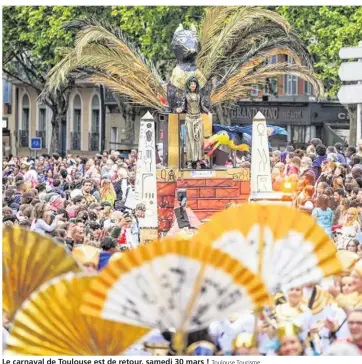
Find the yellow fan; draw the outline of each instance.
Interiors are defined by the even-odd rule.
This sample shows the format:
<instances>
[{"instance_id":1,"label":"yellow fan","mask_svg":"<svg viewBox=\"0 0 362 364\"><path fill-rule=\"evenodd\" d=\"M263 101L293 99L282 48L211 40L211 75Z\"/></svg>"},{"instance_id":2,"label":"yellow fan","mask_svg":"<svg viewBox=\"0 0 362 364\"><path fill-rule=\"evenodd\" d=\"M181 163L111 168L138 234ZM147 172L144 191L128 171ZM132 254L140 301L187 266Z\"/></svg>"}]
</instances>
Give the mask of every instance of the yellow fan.
<instances>
[{"instance_id":1,"label":"yellow fan","mask_svg":"<svg viewBox=\"0 0 362 364\"><path fill-rule=\"evenodd\" d=\"M83 313L111 320L163 330L174 329L180 334L205 328L213 321L229 317L232 314L244 309L256 309L269 302L269 297L261 280L242 264L225 254L202 243L196 244L188 240L172 238L167 238L159 242L154 242L124 254L122 259L115 260L109 264L91 284L89 292L84 296L84 304L81 309Z\"/></svg>"},{"instance_id":2,"label":"yellow fan","mask_svg":"<svg viewBox=\"0 0 362 364\"><path fill-rule=\"evenodd\" d=\"M28 296L43 283L61 274L71 271L79 271L79 267L75 261L66 251L63 246L44 236L16 227L11 228L5 228L3 231L3 274L2 278L3 282L3 286L2 290L3 294L3 310L9 320L11 321L16 311Z\"/></svg>"},{"instance_id":3,"label":"yellow fan","mask_svg":"<svg viewBox=\"0 0 362 364\"><path fill-rule=\"evenodd\" d=\"M345 250L339 250L337 253L337 257L341 263L343 268L343 272L346 273L350 273L354 267L357 262L358 262L360 258L358 254Z\"/></svg>"},{"instance_id":4,"label":"yellow fan","mask_svg":"<svg viewBox=\"0 0 362 364\"><path fill-rule=\"evenodd\" d=\"M83 315L79 311L81 301L91 282L95 276L84 274L67 273L44 284L25 301L21 309L16 313L13 326L8 339L6 354L11 355L39 355L43 356L62 355L69 355L73 356L80 355L118 355L143 336L149 333L148 329L104 320L99 318Z\"/></svg>"},{"instance_id":5,"label":"yellow fan","mask_svg":"<svg viewBox=\"0 0 362 364\"><path fill-rule=\"evenodd\" d=\"M280 288L287 289L318 281L323 277L341 272L342 266L336 255L336 249L333 242L311 216L294 208L281 205L244 204L238 207L233 207L214 215L210 221L201 226L198 233L193 240L194 245L204 242L227 253L250 268L254 273L259 272L270 293L279 292Z\"/></svg>"}]
</instances>

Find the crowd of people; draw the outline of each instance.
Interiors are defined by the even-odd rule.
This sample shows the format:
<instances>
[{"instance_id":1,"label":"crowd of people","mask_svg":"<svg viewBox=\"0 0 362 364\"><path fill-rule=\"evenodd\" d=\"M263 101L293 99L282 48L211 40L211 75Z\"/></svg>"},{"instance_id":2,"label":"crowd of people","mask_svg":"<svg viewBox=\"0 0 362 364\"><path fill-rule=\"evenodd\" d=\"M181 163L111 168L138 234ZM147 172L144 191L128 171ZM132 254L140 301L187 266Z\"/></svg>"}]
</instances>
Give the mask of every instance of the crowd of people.
<instances>
[{"instance_id":1,"label":"crowd of people","mask_svg":"<svg viewBox=\"0 0 362 364\"><path fill-rule=\"evenodd\" d=\"M126 159L117 151L106 152L89 159L70 156L63 158L56 153L51 155L42 155L37 158L20 158L13 156L3 162L3 224L7 226L17 225L40 234L51 236L75 256L79 263L91 270L98 270L104 267L113 252L127 250L138 246L140 242L140 231L139 224L145 213L145 205L140 203L135 206L131 198L134 187L137 151L133 149Z\"/></svg>"},{"instance_id":2,"label":"crowd of people","mask_svg":"<svg viewBox=\"0 0 362 364\"><path fill-rule=\"evenodd\" d=\"M208 329L188 335L188 355L362 355L362 234L361 230L362 206L362 140L357 148L351 147L344 149L341 143L326 147L320 139L313 139L308 147L303 150L287 146L283 152L276 150L271 153L271 165L273 189L291 194L296 207L315 217L317 222L335 242L346 269L342 275L276 294L275 299L275 309L258 314L249 313L221 322L215 322ZM63 158L57 154L20 158L13 156L3 161L3 224L7 226L17 225L40 234L53 237L68 250L86 271L101 271L116 255L140 245L140 221L145 215L145 205L128 203L128 198L134 189L137 151L133 150L126 158L116 151L107 152L88 159L68 155ZM171 334L152 331L142 348L136 345L127 353L139 355L144 351L160 350L164 354L172 354Z\"/></svg>"},{"instance_id":3,"label":"crowd of people","mask_svg":"<svg viewBox=\"0 0 362 364\"><path fill-rule=\"evenodd\" d=\"M362 139L359 143L358 148L349 147L344 150L341 143L326 147L318 138L312 140L306 150L298 149L288 146L284 152L274 151L271 155L273 188L280 191L290 192L293 196L296 206L315 217L318 223L335 241L338 249L345 249L358 254L362 257L362 236L361 232L362 204Z\"/></svg>"}]
</instances>

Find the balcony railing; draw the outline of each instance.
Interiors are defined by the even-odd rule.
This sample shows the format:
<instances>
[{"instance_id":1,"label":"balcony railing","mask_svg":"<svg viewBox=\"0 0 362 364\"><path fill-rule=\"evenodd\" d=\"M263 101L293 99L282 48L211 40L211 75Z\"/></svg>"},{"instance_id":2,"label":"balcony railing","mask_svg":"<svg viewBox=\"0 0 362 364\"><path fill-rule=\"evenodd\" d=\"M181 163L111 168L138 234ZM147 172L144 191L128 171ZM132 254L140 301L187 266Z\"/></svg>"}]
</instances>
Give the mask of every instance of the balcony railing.
<instances>
[{"instance_id":1,"label":"balcony railing","mask_svg":"<svg viewBox=\"0 0 362 364\"><path fill-rule=\"evenodd\" d=\"M46 147L46 132L44 129L43 131L37 130L36 132L36 136L42 138L42 148L45 149Z\"/></svg>"},{"instance_id":2,"label":"balcony railing","mask_svg":"<svg viewBox=\"0 0 362 364\"><path fill-rule=\"evenodd\" d=\"M29 147L29 131L27 130L19 130L19 146L22 147Z\"/></svg>"},{"instance_id":3,"label":"balcony railing","mask_svg":"<svg viewBox=\"0 0 362 364\"><path fill-rule=\"evenodd\" d=\"M77 132L71 132L71 149L74 150L80 150L81 148L81 134Z\"/></svg>"},{"instance_id":4,"label":"balcony railing","mask_svg":"<svg viewBox=\"0 0 362 364\"><path fill-rule=\"evenodd\" d=\"M96 133L90 132L89 135L88 143L89 151L98 151L100 150L99 147L100 134L98 133Z\"/></svg>"}]
</instances>

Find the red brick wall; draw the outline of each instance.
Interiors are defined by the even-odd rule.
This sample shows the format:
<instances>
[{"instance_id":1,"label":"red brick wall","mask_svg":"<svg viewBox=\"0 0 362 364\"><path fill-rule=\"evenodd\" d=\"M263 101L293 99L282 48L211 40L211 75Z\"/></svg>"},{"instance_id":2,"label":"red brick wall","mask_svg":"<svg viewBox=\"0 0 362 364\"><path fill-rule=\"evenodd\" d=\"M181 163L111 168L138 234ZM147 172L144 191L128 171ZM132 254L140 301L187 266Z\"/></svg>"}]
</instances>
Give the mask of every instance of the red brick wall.
<instances>
[{"instance_id":1,"label":"red brick wall","mask_svg":"<svg viewBox=\"0 0 362 364\"><path fill-rule=\"evenodd\" d=\"M240 203L247 200L250 192L250 182L235 181L230 178L222 178L200 179L189 178L180 180L176 182L158 182L158 208L159 232L165 232L169 230L173 221L173 212L174 208L178 203L174 196L178 188L185 188L187 192L188 207L192 209L197 216L201 221L210 217L215 213L219 211L224 210L226 205L231 202Z\"/></svg>"},{"instance_id":2,"label":"red brick wall","mask_svg":"<svg viewBox=\"0 0 362 364\"><path fill-rule=\"evenodd\" d=\"M158 210L159 232L164 232L168 231L171 227L173 219L173 215L175 200L176 182L157 182L157 190Z\"/></svg>"}]
</instances>

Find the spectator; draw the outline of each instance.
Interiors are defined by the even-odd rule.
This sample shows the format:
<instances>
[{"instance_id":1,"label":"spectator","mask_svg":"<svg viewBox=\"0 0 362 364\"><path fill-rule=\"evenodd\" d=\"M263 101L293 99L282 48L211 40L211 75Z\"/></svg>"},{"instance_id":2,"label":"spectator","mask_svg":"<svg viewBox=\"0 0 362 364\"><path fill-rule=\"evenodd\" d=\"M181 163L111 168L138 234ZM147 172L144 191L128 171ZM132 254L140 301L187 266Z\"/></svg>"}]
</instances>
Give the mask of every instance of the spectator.
<instances>
[{"instance_id":1,"label":"spectator","mask_svg":"<svg viewBox=\"0 0 362 364\"><path fill-rule=\"evenodd\" d=\"M340 163L347 163L346 157L344 156L343 151L343 147L342 143L338 142L334 145L337 152L337 156L339 164Z\"/></svg>"},{"instance_id":2,"label":"spectator","mask_svg":"<svg viewBox=\"0 0 362 364\"><path fill-rule=\"evenodd\" d=\"M312 216L316 218L318 224L324 229L326 233L330 236L332 235L332 228L333 216L334 216L333 212L328 206L328 198L326 195L322 194L317 198L316 207L313 209Z\"/></svg>"},{"instance_id":3,"label":"spectator","mask_svg":"<svg viewBox=\"0 0 362 364\"><path fill-rule=\"evenodd\" d=\"M321 173L321 166L323 161L327 159L326 151L326 147L322 144L318 144L316 148L316 151L317 157L313 162L312 166L316 177L318 179Z\"/></svg>"},{"instance_id":4,"label":"spectator","mask_svg":"<svg viewBox=\"0 0 362 364\"><path fill-rule=\"evenodd\" d=\"M362 308L361 308L353 310L349 315L348 318L348 324L349 330L351 334L351 338L350 342L355 345L358 349L360 353L361 356L362 354Z\"/></svg>"},{"instance_id":5,"label":"spectator","mask_svg":"<svg viewBox=\"0 0 362 364\"><path fill-rule=\"evenodd\" d=\"M57 223L63 216L61 215L54 216L50 210L49 206L44 203L40 203L35 206L34 211L34 217L33 222L31 226L31 231L33 231L42 234L49 233L55 230Z\"/></svg>"},{"instance_id":6,"label":"spectator","mask_svg":"<svg viewBox=\"0 0 362 364\"><path fill-rule=\"evenodd\" d=\"M98 270L101 270L107 266L110 259L112 255L116 252L116 248L117 244L115 240L110 237L106 237L102 239L101 243L101 247L102 251L100 253L99 257Z\"/></svg>"}]
</instances>

